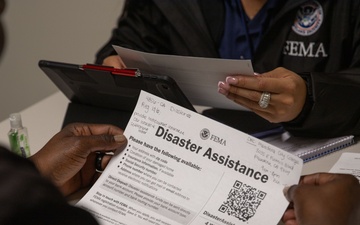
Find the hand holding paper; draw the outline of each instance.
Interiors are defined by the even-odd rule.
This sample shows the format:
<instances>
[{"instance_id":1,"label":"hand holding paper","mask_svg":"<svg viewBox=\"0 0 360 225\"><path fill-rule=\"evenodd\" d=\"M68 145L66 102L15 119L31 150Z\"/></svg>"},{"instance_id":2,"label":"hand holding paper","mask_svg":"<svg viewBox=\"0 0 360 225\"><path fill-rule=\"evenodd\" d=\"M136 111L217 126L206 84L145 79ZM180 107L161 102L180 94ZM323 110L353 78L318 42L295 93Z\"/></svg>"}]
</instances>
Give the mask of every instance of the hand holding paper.
<instances>
[{"instance_id":1,"label":"hand holding paper","mask_svg":"<svg viewBox=\"0 0 360 225\"><path fill-rule=\"evenodd\" d=\"M359 224L360 220L359 216L360 210L360 186L358 180L354 177L350 175L346 175L322 173L304 176L299 185L292 186L287 193L288 198L293 204L294 208L288 210L284 215L283 220L285 224L292 224L307 225L305 224L320 225Z\"/></svg>"},{"instance_id":2,"label":"hand holding paper","mask_svg":"<svg viewBox=\"0 0 360 225\"><path fill-rule=\"evenodd\" d=\"M250 225L255 224L277 224L286 208L288 203L283 194L284 187L298 182L302 166L302 160L296 156L268 144L260 140L157 97L146 92L142 92L132 116L124 133L128 139L128 145L124 151L115 155L102 175L94 186L78 204L89 210L104 224L206 224L237 224L241 221Z\"/></svg>"},{"instance_id":3,"label":"hand holding paper","mask_svg":"<svg viewBox=\"0 0 360 225\"><path fill-rule=\"evenodd\" d=\"M141 52L117 46L113 46L127 67L134 68L140 68L144 73L166 75L170 76L175 80L192 104L219 108L236 109L240 109L244 110L245 108L227 99L217 92L218 88L217 86L219 81L223 80L226 76L238 74L250 75L254 74L251 62L250 60L235 60L208 58L178 56L172 55L165 55Z\"/></svg>"}]
</instances>

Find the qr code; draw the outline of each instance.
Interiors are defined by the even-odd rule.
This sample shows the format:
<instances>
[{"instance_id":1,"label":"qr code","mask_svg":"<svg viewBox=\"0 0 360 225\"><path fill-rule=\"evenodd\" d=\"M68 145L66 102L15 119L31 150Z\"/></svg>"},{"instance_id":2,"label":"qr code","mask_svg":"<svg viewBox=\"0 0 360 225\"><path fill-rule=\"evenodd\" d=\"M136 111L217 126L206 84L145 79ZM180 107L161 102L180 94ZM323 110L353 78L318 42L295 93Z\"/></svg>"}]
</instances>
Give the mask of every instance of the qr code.
<instances>
[{"instance_id":1,"label":"qr code","mask_svg":"<svg viewBox=\"0 0 360 225\"><path fill-rule=\"evenodd\" d=\"M266 196L266 193L250 186L239 181L236 181L233 186L228 195L227 200L223 203L219 209L219 211L223 213L227 213L235 217L244 222L246 222L256 214L257 209Z\"/></svg>"}]
</instances>

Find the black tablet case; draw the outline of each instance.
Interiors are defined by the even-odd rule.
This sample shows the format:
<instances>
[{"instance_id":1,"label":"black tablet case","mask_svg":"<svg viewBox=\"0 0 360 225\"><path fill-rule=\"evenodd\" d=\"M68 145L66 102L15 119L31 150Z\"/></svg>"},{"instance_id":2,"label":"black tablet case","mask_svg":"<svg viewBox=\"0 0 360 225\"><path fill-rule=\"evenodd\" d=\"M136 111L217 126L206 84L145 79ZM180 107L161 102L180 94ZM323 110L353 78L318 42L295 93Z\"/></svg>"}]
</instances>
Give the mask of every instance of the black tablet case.
<instances>
[{"instance_id":1,"label":"black tablet case","mask_svg":"<svg viewBox=\"0 0 360 225\"><path fill-rule=\"evenodd\" d=\"M108 71L93 69L83 69L81 65L59 62L44 60L39 60L39 66L53 82L66 96L70 100L63 123L63 126L73 122L100 123L107 123L116 125L124 129L125 128L135 106L141 90L144 90L148 92L189 109L195 111L193 106L186 97L173 79L167 76L159 75L142 74L140 77L116 75Z\"/></svg>"},{"instance_id":2,"label":"black tablet case","mask_svg":"<svg viewBox=\"0 0 360 225\"><path fill-rule=\"evenodd\" d=\"M82 69L81 65L44 60L39 60L39 66L53 82L66 96L71 101L68 105L63 124L63 126L73 122L102 123L113 124L125 129L136 103L141 89L182 106L191 110L196 111L174 80L169 76L144 74L140 77L132 77L115 75L110 72L106 71L91 69ZM249 134L253 134L267 130L278 128L280 124L271 123L260 117L251 111L245 111L213 108L206 110L202 114L208 117Z\"/></svg>"}]
</instances>

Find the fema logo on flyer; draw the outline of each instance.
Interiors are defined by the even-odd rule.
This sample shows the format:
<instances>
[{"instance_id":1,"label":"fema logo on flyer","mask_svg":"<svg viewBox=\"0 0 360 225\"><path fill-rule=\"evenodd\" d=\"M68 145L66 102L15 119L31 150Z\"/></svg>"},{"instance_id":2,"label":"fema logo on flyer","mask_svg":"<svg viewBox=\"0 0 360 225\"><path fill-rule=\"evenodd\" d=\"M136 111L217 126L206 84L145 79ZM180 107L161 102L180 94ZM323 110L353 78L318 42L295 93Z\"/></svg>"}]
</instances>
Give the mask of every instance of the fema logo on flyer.
<instances>
[{"instance_id":1,"label":"fema logo on flyer","mask_svg":"<svg viewBox=\"0 0 360 225\"><path fill-rule=\"evenodd\" d=\"M200 131L200 135L201 139L205 140L209 138L210 137L210 133L209 129L205 128Z\"/></svg>"},{"instance_id":2,"label":"fema logo on flyer","mask_svg":"<svg viewBox=\"0 0 360 225\"><path fill-rule=\"evenodd\" d=\"M323 21L323 10L321 5L316 1L309 1L307 2L301 6L297 13L295 21L293 27L292 25L292 30L298 34L304 36L308 36L314 34L320 27Z\"/></svg>"}]
</instances>

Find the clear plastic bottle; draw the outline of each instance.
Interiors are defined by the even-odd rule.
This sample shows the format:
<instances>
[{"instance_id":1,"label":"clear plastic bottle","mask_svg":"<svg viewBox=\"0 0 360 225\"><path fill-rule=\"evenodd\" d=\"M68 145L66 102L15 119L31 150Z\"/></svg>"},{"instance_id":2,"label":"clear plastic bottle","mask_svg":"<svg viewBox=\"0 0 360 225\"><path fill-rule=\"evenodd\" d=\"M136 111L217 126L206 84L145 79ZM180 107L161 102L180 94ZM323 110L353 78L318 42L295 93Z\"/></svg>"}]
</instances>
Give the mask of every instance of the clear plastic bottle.
<instances>
[{"instance_id":1,"label":"clear plastic bottle","mask_svg":"<svg viewBox=\"0 0 360 225\"><path fill-rule=\"evenodd\" d=\"M10 148L12 152L26 158L30 156L30 149L28 139L28 135L27 128L22 125L21 115L18 113L12 113L14 114L10 114L10 122L11 128L9 132L8 131L8 136L10 144Z\"/></svg>"}]
</instances>

